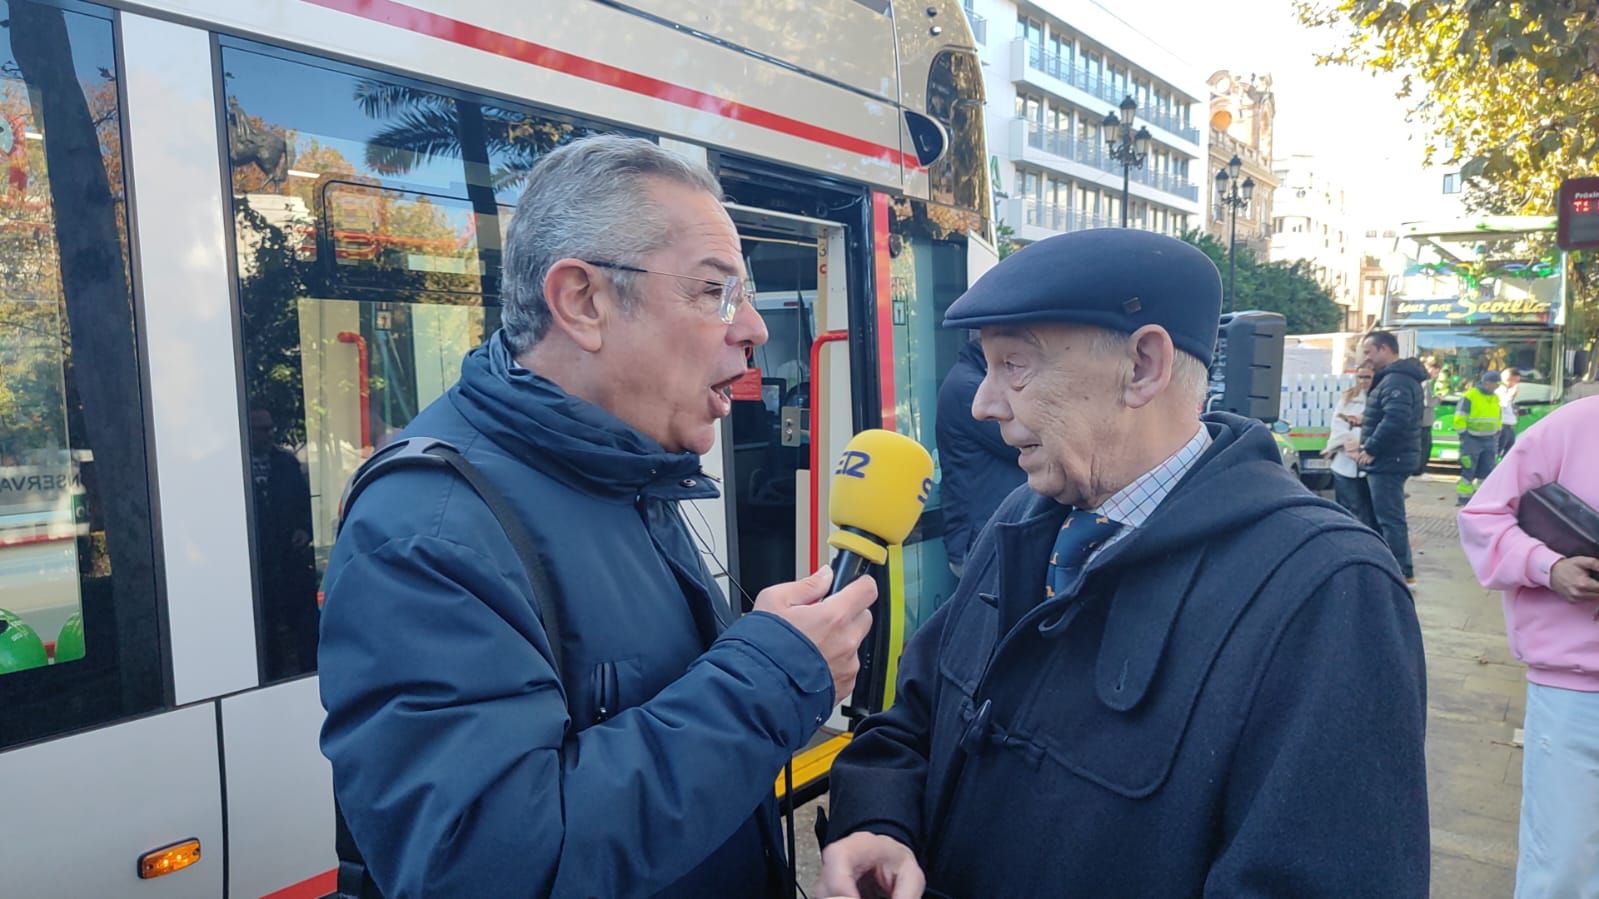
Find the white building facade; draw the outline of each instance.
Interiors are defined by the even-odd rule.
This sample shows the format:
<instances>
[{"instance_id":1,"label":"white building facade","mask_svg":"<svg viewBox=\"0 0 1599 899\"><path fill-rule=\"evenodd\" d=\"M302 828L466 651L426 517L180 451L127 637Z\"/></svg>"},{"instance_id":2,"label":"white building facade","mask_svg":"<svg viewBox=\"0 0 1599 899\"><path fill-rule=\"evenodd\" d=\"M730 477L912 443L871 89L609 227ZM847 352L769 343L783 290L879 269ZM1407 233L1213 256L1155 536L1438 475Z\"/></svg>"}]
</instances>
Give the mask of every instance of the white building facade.
<instances>
[{"instance_id":1,"label":"white building facade","mask_svg":"<svg viewBox=\"0 0 1599 899\"><path fill-rule=\"evenodd\" d=\"M1357 233L1348 209L1344 189L1318 165L1315 157L1304 153L1277 157L1275 173L1280 183L1275 193L1270 257L1272 261L1305 260L1311 264L1318 280L1344 310L1346 329L1361 330L1367 322L1361 308L1361 260L1363 231Z\"/></svg>"},{"instance_id":2,"label":"white building facade","mask_svg":"<svg viewBox=\"0 0 1599 899\"><path fill-rule=\"evenodd\" d=\"M1011 228L1013 240L1026 244L1065 231L1122 225L1123 165L1111 156L1104 120L1130 95L1137 105L1133 128L1146 127L1150 136L1143 168L1129 170L1127 190L1127 226L1175 235L1201 225L1206 171L1206 81L1175 57L1092 0L966 0L985 77L987 133L999 221Z\"/></svg>"}]
</instances>

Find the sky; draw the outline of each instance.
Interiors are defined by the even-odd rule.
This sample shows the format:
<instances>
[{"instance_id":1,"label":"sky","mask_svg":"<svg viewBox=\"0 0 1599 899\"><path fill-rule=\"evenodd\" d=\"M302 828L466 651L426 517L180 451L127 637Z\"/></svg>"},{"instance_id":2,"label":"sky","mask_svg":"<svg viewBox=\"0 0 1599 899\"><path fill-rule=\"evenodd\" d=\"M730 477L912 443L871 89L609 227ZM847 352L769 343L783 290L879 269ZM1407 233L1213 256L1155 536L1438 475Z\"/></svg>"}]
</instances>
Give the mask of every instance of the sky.
<instances>
[{"instance_id":1,"label":"sky","mask_svg":"<svg viewBox=\"0 0 1599 899\"><path fill-rule=\"evenodd\" d=\"M1314 153L1318 165L1344 185L1350 212L1362 228L1389 228L1401 222L1430 217L1429 210L1439 207L1442 169L1422 170L1426 135L1420 126L1406 122L1407 101L1394 98L1400 82L1395 76L1375 76L1352 68L1315 65L1315 56L1335 46L1339 36L1331 30L1310 30L1295 19L1292 0L1095 0L1103 7L1189 65L1202 79L1221 68L1239 75L1269 73L1273 79L1277 117L1275 132L1276 154Z\"/></svg>"}]
</instances>

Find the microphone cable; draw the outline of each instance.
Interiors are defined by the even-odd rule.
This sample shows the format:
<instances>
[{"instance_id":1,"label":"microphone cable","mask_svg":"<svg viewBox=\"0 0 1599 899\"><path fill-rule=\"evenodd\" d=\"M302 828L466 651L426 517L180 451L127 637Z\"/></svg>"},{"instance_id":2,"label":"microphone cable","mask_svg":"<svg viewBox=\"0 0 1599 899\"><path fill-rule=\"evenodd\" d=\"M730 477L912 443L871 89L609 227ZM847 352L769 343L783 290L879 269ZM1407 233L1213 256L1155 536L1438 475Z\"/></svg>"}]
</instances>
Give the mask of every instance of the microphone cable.
<instances>
[{"instance_id":1,"label":"microphone cable","mask_svg":"<svg viewBox=\"0 0 1599 899\"><path fill-rule=\"evenodd\" d=\"M785 820L787 831L787 864L792 894L802 899L809 899L808 895L800 885L798 879L793 782L793 762L792 754L784 766L785 796ZM702 554L716 564L712 575L725 576L744 599L746 608L753 608L754 600L735 578L711 547L711 542L694 524L693 520L687 516L681 517L700 547ZM697 504L689 503L707 531L711 529L708 519Z\"/></svg>"}]
</instances>

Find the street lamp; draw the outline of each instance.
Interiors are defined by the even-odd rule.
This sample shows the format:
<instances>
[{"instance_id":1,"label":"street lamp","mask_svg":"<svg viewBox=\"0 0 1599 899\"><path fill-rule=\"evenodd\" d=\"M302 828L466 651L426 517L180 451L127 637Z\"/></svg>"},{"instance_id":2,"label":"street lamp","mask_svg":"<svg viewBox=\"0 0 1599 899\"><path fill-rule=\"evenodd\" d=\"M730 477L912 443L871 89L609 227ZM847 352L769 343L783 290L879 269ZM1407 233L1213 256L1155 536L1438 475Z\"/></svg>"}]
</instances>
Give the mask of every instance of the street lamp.
<instances>
[{"instance_id":1,"label":"street lamp","mask_svg":"<svg viewBox=\"0 0 1599 899\"><path fill-rule=\"evenodd\" d=\"M1236 221L1238 210L1248 205L1251 199L1255 185L1252 178L1246 176L1240 185L1238 179L1243 161L1238 155L1234 155L1224 169L1219 170L1215 178L1217 195L1216 201L1230 209L1231 221L1229 252L1229 272L1226 311L1232 311L1235 300L1236 248Z\"/></svg>"},{"instance_id":2,"label":"street lamp","mask_svg":"<svg viewBox=\"0 0 1599 899\"><path fill-rule=\"evenodd\" d=\"M1144 167L1151 135L1145 127L1140 126L1134 134L1133 128L1137 104L1129 94L1119 106L1122 114L1119 119L1114 109L1103 121L1111 158L1121 163L1124 177L1121 198L1121 227L1128 228L1129 204L1129 175L1131 169Z\"/></svg>"}]
</instances>

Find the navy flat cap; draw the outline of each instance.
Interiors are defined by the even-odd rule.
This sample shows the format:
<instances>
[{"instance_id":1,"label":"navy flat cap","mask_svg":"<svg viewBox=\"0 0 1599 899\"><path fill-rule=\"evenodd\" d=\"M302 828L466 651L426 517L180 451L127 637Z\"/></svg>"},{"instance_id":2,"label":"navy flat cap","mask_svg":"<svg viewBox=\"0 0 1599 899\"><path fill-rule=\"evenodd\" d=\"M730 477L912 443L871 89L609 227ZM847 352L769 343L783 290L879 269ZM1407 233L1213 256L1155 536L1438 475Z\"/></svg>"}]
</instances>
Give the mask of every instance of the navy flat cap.
<instances>
[{"instance_id":1,"label":"navy flat cap","mask_svg":"<svg viewBox=\"0 0 1599 899\"><path fill-rule=\"evenodd\" d=\"M946 310L943 327L963 329L1045 322L1076 323L1128 333L1151 323L1165 328L1176 347L1210 364L1217 336L1222 296L1220 271L1202 251L1178 239L1138 229L1104 228L1063 233L1021 248L986 273Z\"/></svg>"}]
</instances>

